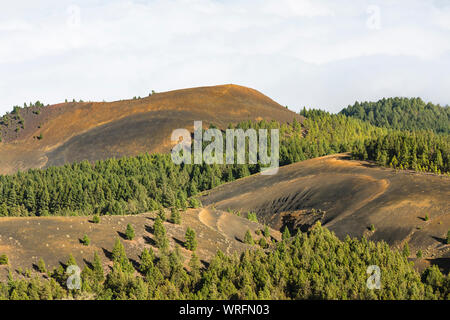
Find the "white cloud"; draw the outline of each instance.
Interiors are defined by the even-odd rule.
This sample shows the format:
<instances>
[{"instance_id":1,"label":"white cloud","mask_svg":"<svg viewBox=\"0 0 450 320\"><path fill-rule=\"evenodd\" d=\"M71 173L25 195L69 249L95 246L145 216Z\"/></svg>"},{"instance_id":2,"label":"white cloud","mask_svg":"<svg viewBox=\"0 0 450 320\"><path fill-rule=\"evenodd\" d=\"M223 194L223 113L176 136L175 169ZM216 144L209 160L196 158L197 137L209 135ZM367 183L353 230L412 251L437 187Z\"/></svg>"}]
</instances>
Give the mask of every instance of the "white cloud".
<instances>
[{"instance_id":1,"label":"white cloud","mask_svg":"<svg viewBox=\"0 0 450 320\"><path fill-rule=\"evenodd\" d=\"M438 27L442 27L442 28L450 30L450 4L449 2L447 7L439 8L433 8L431 20L435 22Z\"/></svg>"},{"instance_id":2,"label":"white cloud","mask_svg":"<svg viewBox=\"0 0 450 320\"><path fill-rule=\"evenodd\" d=\"M185 87L226 83L243 84L262 91L281 103L299 108L305 104L336 110L358 99L368 99L391 95L419 95L444 104L450 102L449 77L442 67L450 62L450 7L439 2L416 0L403 1L301 0L169 0L135 1L109 0L58 1L44 0L39 2L22 0L3 5L0 15L0 113L11 109L12 105L38 99L45 102L54 103L73 97L86 100L111 100L146 94L153 89L160 91ZM371 5L378 9L379 17L375 17ZM376 29L370 27L374 18L378 24ZM405 80L409 89L405 90Z\"/></svg>"},{"instance_id":3,"label":"white cloud","mask_svg":"<svg viewBox=\"0 0 450 320\"><path fill-rule=\"evenodd\" d=\"M333 16L334 12L329 3L322 2L309 0L269 0L263 5L262 10L265 13L269 15L278 15L284 18L299 17L308 17L329 16Z\"/></svg>"},{"instance_id":4,"label":"white cloud","mask_svg":"<svg viewBox=\"0 0 450 320\"><path fill-rule=\"evenodd\" d=\"M29 31L32 29L32 25L31 25L26 21L18 19L9 19L11 20L4 21L0 21L0 32L10 32L25 31Z\"/></svg>"}]
</instances>

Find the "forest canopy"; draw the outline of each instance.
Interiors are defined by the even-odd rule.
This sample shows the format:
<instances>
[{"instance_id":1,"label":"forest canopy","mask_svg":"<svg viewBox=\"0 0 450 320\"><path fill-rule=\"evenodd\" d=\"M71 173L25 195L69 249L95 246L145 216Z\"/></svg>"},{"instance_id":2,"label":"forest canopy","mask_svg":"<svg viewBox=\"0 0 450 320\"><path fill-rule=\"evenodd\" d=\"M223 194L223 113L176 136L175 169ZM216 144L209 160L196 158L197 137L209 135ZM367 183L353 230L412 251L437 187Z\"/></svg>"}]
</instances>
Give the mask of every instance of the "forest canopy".
<instances>
[{"instance_id":1,"label":"forest canopy","mask_svg":"<svg viewBox=\"0 0 450 320\"><path fill-rule=\"evenodd\" d=\"M447 106L444 107L430 103L425 103L421 98L403 98L397 97L395 98L384 98L376 102L356 102L341 111L341 114L363 120L377 126L401 130L431 130L437 133L450 134L450 108Z\"/></svg>"}]
</instances>

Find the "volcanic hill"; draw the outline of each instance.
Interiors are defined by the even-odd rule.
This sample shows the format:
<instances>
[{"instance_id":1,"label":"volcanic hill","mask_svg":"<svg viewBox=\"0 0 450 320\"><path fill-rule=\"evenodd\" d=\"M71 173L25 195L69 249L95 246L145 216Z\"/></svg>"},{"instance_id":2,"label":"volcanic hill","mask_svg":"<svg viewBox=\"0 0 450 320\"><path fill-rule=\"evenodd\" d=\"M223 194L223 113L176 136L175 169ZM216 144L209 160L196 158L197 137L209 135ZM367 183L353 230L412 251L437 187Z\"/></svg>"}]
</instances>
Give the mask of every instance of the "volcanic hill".
<instances>
[{"instance_id":1,"label":"volcanic hill","mask_svg":"<svg viewBox=\"0 0 450 320\"><path fill-rule=\"evenodd\" d=\"M290 122L295 118L301 121L302 117L282 106L256 90L236 85L221 85L219 86L192 88L152 94L145 98L108 102L71 102L36 108L21 109L20 116L23 120L23 129L16 123L12 123L8 126L0 125L0 132L2 139L0 143L0 174L7 174L30 168L40 168L85 160L93 161L114 157L131 156L147 152L169 152L172 145L170 139L172 130L179 128L193 129L193 120L202 120L205 126L212 124L223 129L229 124L249 120L275 120L281 122Z\"/></svg>"}]
</instances>

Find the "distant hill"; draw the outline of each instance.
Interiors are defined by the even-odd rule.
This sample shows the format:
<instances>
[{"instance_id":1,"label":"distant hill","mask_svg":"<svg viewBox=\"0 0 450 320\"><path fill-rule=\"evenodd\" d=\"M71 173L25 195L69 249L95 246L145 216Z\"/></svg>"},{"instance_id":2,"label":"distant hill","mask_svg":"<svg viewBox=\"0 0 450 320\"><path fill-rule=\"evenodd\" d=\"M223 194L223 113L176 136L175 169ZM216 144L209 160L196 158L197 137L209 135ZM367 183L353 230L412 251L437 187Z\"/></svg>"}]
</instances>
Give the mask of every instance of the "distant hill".
<instances>
[{"instance_id":1,"label":"distant hill","mask_svg":"<svg viewBox=\"0 0 450 320\"><path fill-rule=\"evenodd\" d=\"M367 121L376 126L402 130L431 130L437 133L450 133L450 109L448 106L444 107L430 103L426 103L419 98L403 98L398 97L394 98L384 98L376 102L357 102L353 105L344 109L339 113Z\"/></svg>"},{"instance_id":2,"label":"distant hill","mask_svg":"<svg viewBox=\"0 0 450 320\"><path fill-rule=\"evenodd\" d=\"M68 102L44 107L40 102L24 109L16 107L13 112L0 118L0 174L6 174L30 168L39 168L87 160L92 161L114 157L131 156L148 152L168 152L171 147L171 131L178 128L192 129L194 120L201 120L224 129L228 124L251 120L275 120L283 123L292 122L294 118L301 121L303 117L287 109L256 90L236 85L221 85L219 86L193 88L152 94L148 97L112 102Z\"/></svg>"}]
</instances>

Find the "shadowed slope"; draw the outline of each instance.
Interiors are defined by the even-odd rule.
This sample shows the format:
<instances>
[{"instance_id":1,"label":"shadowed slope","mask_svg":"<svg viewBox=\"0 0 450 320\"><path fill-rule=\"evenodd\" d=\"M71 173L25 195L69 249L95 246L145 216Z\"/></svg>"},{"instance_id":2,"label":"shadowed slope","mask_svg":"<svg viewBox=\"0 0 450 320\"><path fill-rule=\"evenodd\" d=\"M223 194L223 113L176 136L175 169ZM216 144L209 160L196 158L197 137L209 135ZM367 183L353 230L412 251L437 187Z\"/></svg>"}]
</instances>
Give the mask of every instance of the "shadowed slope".
<instances>
[{"instance_id":1,"label":"shadowed slope","mask_svg":"<svg viewBox=\"0 0 450 320\"><path fill-rule=\"evenodd\" d=\"M279 229L285 226L306 229L315 221L319 221L342 238L347 235L360 237L365 235L373 240L385 240L391 245L400 247L408 240L412 254L421 249L427 257L444 256L449 252L450 246L442 243L450 226L450 177L427 174L421 174L403 171L399 172L390 169L376 167L366 162L347 160L346 155L335 155L305 161L280 168L278 174L271 176L255 175L220 186L206 193L202 199L203 205L210 205L223 210L227 209L256 212L260 221L270 224L274 228ZM375 231L368 230L373 223ZM427 214L429 219L424 219Z\"/></svg>"},{"instance_id":2,"label":"shadowed slope","mask_svg":"<svg viewBox=\"0 0 450 320\"><path fill-rule=\"evenodd\" d=\"M179 128L192 129L194 120L202 120L207 125L212 123L224 129L228 124L249 120L274 120L282 122L290 122L296 117L301 120L300 116L280 105L256 90L235 85L221 85L223 86L206 87L178 90L156 94L142 99L126 100L109 103L66 103L42 108L39 114L28 112L23 115L25 122L25 129L15 132L13 127L1 129L4 142L0 143L0 173L9 173L30 168L57 165L86 159L91 161L113 157L129 156L147 152L168 152L171 146L170 137L172 130ZM42 139L36 138L42 134Z\"/></svg>"}]
</instances>

